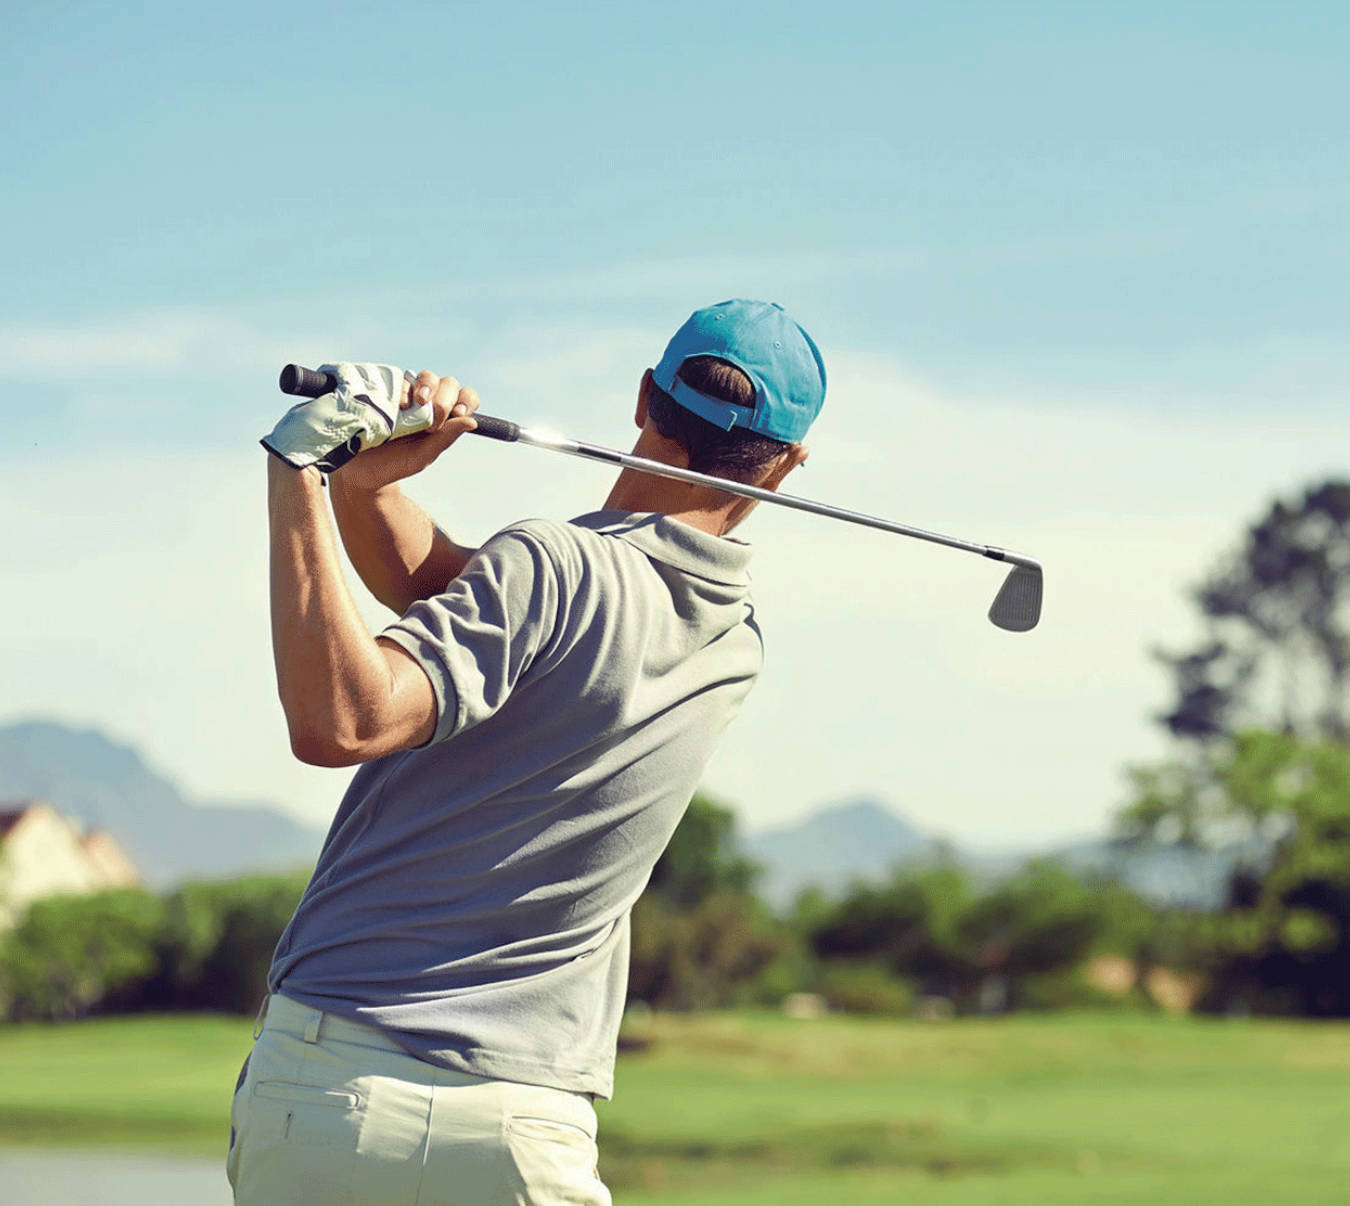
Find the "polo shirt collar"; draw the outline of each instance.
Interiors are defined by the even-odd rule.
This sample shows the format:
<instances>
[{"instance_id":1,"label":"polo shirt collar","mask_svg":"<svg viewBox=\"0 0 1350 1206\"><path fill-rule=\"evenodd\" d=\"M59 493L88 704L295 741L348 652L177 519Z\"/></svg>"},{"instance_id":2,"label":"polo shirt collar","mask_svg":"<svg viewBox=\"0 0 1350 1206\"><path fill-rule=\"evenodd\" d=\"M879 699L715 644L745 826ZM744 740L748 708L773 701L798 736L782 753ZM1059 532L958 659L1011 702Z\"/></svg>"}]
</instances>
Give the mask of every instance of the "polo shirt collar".
<instances>
[{"instance_id":1,"label":"polo shirt collar","mask_svg":"<svg viewBox=\"0 0 1350 1206\"><path fill-rule=\"evenodd\" d=\"M609 510L590 513L571 520L573 524L601 534L619 536L648 556L682 571L708 580L735 586L748 586L750 581L748 570L752 549L749 544L736 538L715 536L674 519L663 513L639 513Z\"/></svg>"}]
</instances>

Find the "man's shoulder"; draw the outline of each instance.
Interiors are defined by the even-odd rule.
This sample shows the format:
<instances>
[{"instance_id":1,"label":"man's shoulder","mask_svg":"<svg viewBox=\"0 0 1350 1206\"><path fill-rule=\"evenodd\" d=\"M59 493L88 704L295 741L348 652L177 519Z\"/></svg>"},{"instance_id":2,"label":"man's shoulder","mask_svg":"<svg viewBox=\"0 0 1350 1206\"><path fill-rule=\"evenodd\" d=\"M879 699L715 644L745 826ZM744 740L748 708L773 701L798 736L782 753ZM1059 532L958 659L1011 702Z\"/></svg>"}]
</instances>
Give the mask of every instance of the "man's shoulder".
<instances>
[{"instance_id":1,"label":"man's shoulder","mask_svg":"<svg viewBox=\"0 0 1350 1206\"><path fill-rule=\"evenodd\" d=\"M512 522L495 533L488 543L524 547L542 552L559 565L579 555L587 542L583 539L590 534L574 527L570 522L539 518L528 518Z\"/></svg>"},{"instance_id":2,"label":"man's shoulder","mask_svg":"<svg viewBox=\"0 0 1350 1206\"><path fill-rule=\"evenodd\" d=\"M525 518L513 522L500 529L492 539L523 537L538 543L555 544L567 542L573 539L572 525L566 522L542 518Z\"/></svg>"},{"instance_id":3,"label":"man's shoulder","mask_svg":"<svg viewBox=\"0 0 1350 1206\"><path fill-rule=\"evenodd\" d=\"M589 517L583 516L580 522L538 518L528 518L512 522L495 533L481 551L498 558L521 563L528 561L535 565L536 573L546 572L546 566L568 588L591 578L602 562L607 563L613 559L612 547L614 543L584 521Z\"/></svg>"},{"instance_id":4,"label":"man's shoulder","mask_svg":"<svg viewBox=\"0 0 1350 1206\"><path fill-rule=\"evenodd\" d=\"M516 521L499 530L491 539L521 542L541 547L557 559L573 557L586 557L615 546L613 524L598 522L609 517L598 513L583 515L568 521L539 518L529 518Z\"/></svg>"}]
</instances>

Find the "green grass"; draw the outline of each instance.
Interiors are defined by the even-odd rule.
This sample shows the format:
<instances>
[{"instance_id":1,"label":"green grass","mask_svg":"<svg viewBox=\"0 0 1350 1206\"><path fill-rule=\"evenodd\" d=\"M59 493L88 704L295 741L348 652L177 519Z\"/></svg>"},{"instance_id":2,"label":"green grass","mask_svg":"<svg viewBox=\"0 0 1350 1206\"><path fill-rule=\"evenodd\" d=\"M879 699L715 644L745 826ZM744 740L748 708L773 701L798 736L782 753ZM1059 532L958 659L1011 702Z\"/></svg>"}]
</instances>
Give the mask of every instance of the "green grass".
<instances>
[{"instance_id":1,"label":"green grass","mask_svg":"<svg viewBox=\"0 0 1350 1206\"><path fill-rule=\"evenodd\" d=\"M734 1167L749 1186L773 1181L762 1200L945 1203L1269 1202L1302 1199L1328 1202L1349 1199L1350 1143L1343 1136L1350 1117L1350 1027L1279 1023L1226 1023L1131 1016L1036 1017L930 1024L831 1019L814 1024L745 1016L710 1019L657 1019L652 1049L621 1068L621 1099L601 1119L623 1177L634 1185L624 1202L714 1203L736 1200L737 1188L719 1189L720 1166L734 1150L744 1154ZM707 1144L699 1161L643 1162L642 1151L680 1142ZM846 1153L837 1145L850 1129L862 1142Z\"/></svg>"},{"instance_id":2,"label":"green grass","mask_svg":"<svg viewBox=\"0 0 1350 1206\"><path fill-rule=\"evenodd\" d=\"M222 1153L227 1143L229 1100L241 1064L251 1045L251 1018L183 1015L147 1018L121 1018L57 1025L0 1026L0 1145L122 1146L180 1152Z\"/></svg>"},{"instance_id":3,"label":"green grass","mask_svg":"<svg viewBox=\"0 0 1350 1206\"><path fill-rule=\"evenodd\" d=\"M1241 1206L1279 1202L1349 1200L1350 1026L1294 1023L1220 1022L1135 1016L1030 1017L926 1023L834 1018L798 1023L771 1014L655 1018L644 1033L650 1047L621 1060L617 1101L601 1107L601 1167L622 1206L851 1202L955 1206L1210 1202ZM0 1143L131 1146L222 1153L230 1091L250 1039L248 1020L178 1017L0 1028Z\"/></svg>"}]
</instances>

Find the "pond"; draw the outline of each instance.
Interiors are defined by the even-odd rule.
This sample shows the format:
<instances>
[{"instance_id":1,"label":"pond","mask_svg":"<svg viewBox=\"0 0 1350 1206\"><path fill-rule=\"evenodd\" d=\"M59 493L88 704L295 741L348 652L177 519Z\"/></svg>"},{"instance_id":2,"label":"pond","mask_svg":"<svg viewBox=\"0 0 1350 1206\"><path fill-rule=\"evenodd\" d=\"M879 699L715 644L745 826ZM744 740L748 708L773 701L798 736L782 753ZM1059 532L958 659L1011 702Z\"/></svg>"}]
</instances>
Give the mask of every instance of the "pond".
<instances>
[{"instance_id":1,"label":"pond","mask_svg":"<svg viewBox=\"0 0 1350 1206\"><path fill-rule=\"evenodd\" d=\"M230 1206L231 1195L221 1159L127 1154L112 1152L0 1149L0 1206L180 1206L187 1201L197 1206Z\"/></svg>"}]
</instances>

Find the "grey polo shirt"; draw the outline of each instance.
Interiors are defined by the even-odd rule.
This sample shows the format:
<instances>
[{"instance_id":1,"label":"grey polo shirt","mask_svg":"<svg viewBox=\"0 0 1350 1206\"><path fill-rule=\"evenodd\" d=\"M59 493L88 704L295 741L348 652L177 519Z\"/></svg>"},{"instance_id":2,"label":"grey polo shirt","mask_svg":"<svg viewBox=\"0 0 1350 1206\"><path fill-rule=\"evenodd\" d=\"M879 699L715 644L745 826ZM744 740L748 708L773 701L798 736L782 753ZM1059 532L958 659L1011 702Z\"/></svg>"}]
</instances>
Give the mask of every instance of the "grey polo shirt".
<instances>
[{"instance_id":1,"label":"grey polo shirt","mask_svg":"<svg viewBox=\"0 0 1350 1206\"><path fill-rule=\"evenodd\" d=\"M376 1025L421 1059L474 1074L609 1096L627 978L629 913L690 800L717 739L749 691L762 663L762 648L749 591L749 545L698 531L663 515L599 512L565 523L529 520L494 535L442 594L416 604L385 633L423 666L435 691L439 723L429 745L368 762L357 771L335 817L311 881L277 949L268 983L303 1003Z\"/></svg>"}]
</instances>

